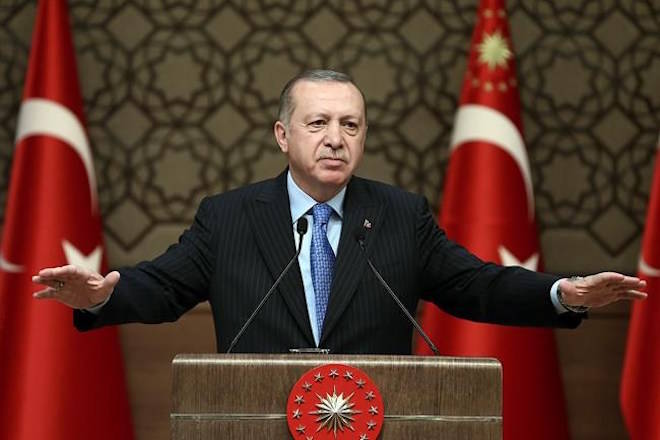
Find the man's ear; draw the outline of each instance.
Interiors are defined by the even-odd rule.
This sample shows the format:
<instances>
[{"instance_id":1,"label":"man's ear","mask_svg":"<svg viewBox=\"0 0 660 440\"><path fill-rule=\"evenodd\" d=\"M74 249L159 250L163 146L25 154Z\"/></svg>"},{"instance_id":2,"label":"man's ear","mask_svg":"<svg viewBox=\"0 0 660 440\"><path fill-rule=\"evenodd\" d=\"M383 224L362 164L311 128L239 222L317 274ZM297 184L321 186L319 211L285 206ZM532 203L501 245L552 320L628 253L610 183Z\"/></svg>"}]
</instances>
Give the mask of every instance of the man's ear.
<instances>
[{"instance_id":1,"label":"man's ear","mask_svg":"<svg viewBox=\"0 0 660 440\"><path fill-rule=\"evenodd\" d=\"M273 130L274 130L274 135L277 142L282 152L287 153L288 151L288 146L287 129L284 123L279 120L275 122Z\"/></svg>"}]
</instances>

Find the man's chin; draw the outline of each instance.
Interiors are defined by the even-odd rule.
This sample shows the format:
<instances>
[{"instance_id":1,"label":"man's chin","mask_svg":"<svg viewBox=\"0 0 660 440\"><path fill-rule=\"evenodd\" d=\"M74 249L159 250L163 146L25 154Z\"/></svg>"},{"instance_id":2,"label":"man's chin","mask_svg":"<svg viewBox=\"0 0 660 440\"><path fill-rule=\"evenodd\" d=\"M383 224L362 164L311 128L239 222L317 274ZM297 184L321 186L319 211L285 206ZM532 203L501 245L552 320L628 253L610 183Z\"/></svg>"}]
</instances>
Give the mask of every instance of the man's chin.
<instances>
[{"instance_id":1,"label":"man's chin","mask_svg":"<svg viewBox=\"0 0 660 440\"><path fill-rule=\"evenodd\" d=\"M321 174L319 179L320 183L329 187L340 187L346 184L350 178L351 174L348 170L348 168L344 168L340 170L324 170Z\"/></svg>"}]
</instances>

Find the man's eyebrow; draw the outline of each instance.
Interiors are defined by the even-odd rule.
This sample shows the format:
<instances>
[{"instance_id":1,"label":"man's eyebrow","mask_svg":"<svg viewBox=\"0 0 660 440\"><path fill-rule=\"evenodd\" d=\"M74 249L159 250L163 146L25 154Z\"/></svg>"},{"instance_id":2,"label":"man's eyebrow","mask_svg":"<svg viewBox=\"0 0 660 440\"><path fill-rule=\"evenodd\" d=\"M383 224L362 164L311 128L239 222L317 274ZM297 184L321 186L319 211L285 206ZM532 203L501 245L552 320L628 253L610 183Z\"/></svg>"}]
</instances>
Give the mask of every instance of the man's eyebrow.
<instances>
[{"instance_id":1,"label":"man's eyebrow","mask_svg":"<svg viewBox=\"0 0 660 440\"><path fill-rule=\"evenodd\" d=\"M329 118L329 116L327 113L323 112L313 112L315 113L311 113L306 116L305 119L324 118Z\"/></svg>"}]
</instances>

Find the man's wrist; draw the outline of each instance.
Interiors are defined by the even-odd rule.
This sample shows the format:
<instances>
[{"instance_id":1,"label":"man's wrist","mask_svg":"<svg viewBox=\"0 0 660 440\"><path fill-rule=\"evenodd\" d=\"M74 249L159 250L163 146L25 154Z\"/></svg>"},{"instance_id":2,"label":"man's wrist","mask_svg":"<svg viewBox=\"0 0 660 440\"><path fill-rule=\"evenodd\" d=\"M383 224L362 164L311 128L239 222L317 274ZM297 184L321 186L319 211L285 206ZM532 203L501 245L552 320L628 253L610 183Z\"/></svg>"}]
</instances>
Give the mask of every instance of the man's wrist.
<instances>
[{"instance_id":1,"label":"man's wrist","mask_svg":"<svg viewBox=\"0 0 660 440\"><path fill-rule=\"evenodd\" d=\"M106 297L106 299L105 300L92 306L86 308L80 309L83 311L94 314L99 314L101 310L107 303L110 299L112 292Z\"/></svg>"},{"instance_id":2,"label":"man's wrist","mask_svg":"<svg viewBox=\"0 0 660 440\"><path fill-rule=\"evenodd\" d=\"M579 314L585 313L589 310L589 306L576 306L567 304L564 299L563 294L561 287L561 281L557 287L557 299L560 305L570 312L577 313L581 313ZM584 279L579 276L573 276L569 278L568 277L567 281L572 282L578 281Z\"/></svg>"}]
</instances>

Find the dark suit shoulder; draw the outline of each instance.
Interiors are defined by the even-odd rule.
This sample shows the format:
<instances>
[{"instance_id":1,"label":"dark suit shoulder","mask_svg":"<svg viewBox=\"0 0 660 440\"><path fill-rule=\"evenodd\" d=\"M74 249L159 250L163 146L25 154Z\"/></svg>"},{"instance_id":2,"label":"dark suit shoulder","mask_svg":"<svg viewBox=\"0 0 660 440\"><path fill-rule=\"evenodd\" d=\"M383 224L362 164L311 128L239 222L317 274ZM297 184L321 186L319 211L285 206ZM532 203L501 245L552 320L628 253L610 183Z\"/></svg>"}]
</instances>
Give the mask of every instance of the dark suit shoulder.
<instances>
[{"instance_id":1,"label":"dark suit shoulder","mask_svg":"<svg viewBox=\"0 0 660 440\"><path fill-rule=\"evenodd\" d=\"M361 177L354 176L351 181L350 185L355 187L355 190L361 192L373 201L379 203L386 203L395 206L401 207L406 206L417 207L421 204L427 205L425 197L393 185Z\"/></svg>"},{"instance_id":2,"label":"dark suit shoulder","mask_svg":"<svg viewBox=\"0 0 660 440\"><path fill-rule=\"evenodd\" d=\"M281 176L276 177L253 183L221 193L219 193L205 197L201 204L208 203L214 209L221 209L230 206L234 207L242 203L247 200L252 200L262 198L268 199L276 196L281 191L285 190L280 181Z\"/></svg>"}]
</instances>

